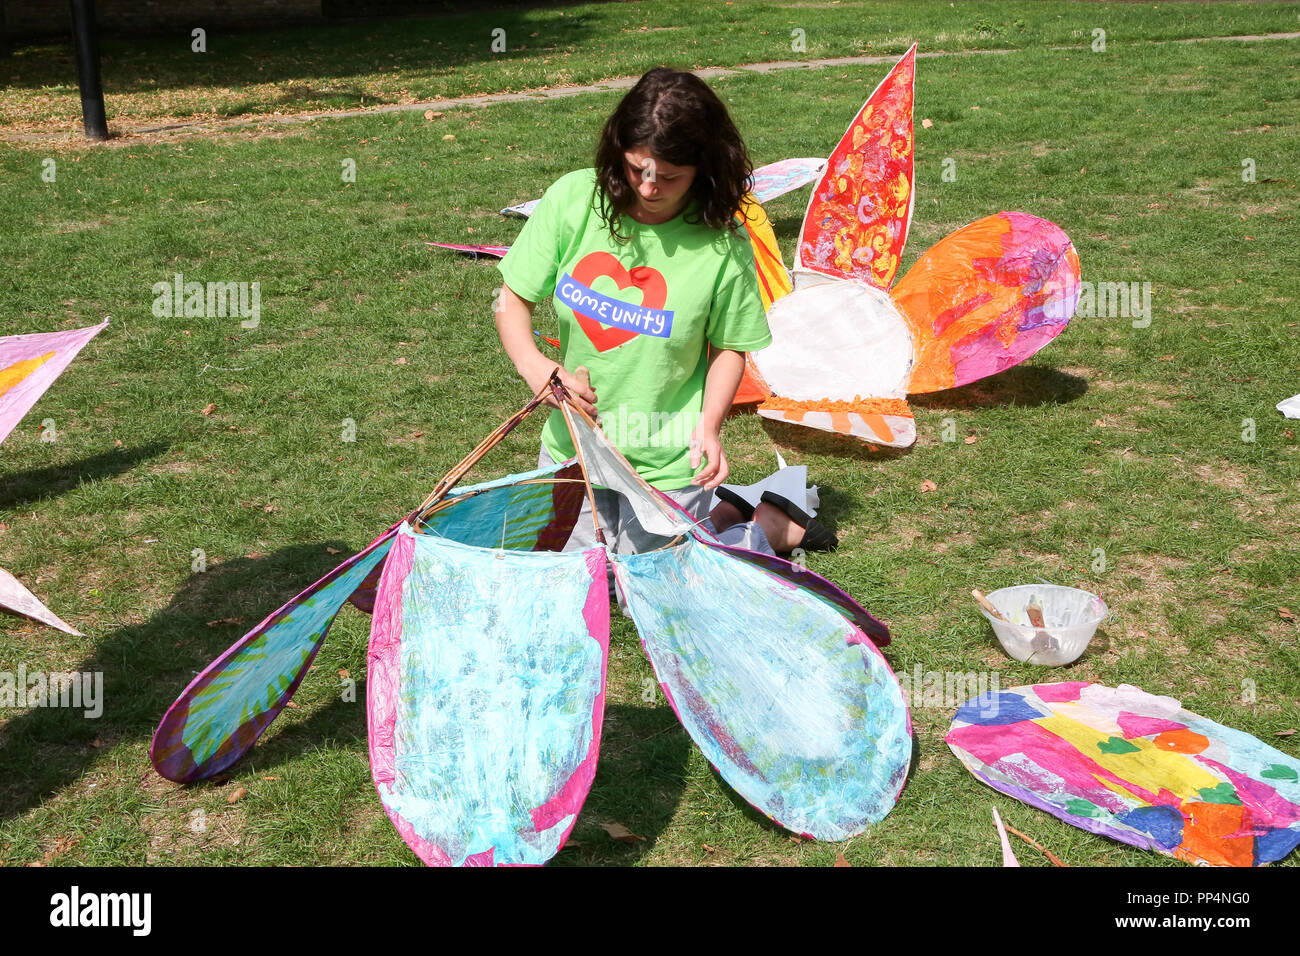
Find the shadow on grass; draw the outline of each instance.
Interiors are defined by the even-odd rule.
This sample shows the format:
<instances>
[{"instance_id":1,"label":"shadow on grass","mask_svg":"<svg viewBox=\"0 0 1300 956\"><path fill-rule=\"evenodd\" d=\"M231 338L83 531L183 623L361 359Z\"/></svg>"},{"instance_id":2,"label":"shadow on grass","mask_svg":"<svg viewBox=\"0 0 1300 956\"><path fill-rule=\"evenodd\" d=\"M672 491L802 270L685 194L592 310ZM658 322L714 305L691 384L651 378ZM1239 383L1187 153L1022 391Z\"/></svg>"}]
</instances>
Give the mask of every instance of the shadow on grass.
<instances>
[{"instance_id":1,"label":"shadow on grass","mask_svg":"<svg viewBox=\"0 0 1300 956\"><path fill-rule=\"evenodd\" d=\"M141 624L109 631L89 658L59 670L103 674L102 715L88 719L83 709L38 706L11 718L0 730L0 820L23 813L74 784L99 761L100 750L126 742L144 752L160 719L191 679L256 622L340 563L339 556L327 553L328 546L350 555L349 545L335 541L289 547L257 559L240 558L210 566L206 572L193 574L167 607ZM338 703L307 720L311 733L281 733L264 750L282 759L321 740L365 736L364 708ZM6 661L6 669L15 671L21 663L29 673L43 667L34 661ZM243 623L208 626L208 622L241 617Z\"/></svg>"},{"instance_id":2,"label":"shadow on grass","mask_svg":"<svg viewBox=\"0 0 1300 956\"><path fill-rule=\"evenodd\" d=\"M961 387L908 397L909 402L915 406L932 410L946 410L1006 405L1030 407L1048 404L1064 404L1082 397L1089 388L1085 379L1049 367L1018 365L996 374Z\"/></svg>"},{"instance_id":3,"label":"shadow on grass","mask_svg":"<svg viewBox=\"0 0 1300 956\"><path fill-rule=\"evenodd\" d=\"M398 70L411 70L442 77L477 61L508 60L516 56L531 57L542 51L561 51L586 41L592 29L581 14L557 18L539 9L495 9L490 12L462 13L365 22L328 22L308 25L244 31L217 29L207 31L207 53L193 53L189 29L158 36L104 37L100 41L103 85L108 95L248 84L288 84L366 76ZM71 38L22 46L4 63L7 84L10 88L75 90L77 81ZM494 54L492 29L504 29L508 49ZM540 40L529 36L541 32Z\"/></svg>"},{"instance_id":4,"label":"shadow on grass","mask_svg":"<svg viewBox=\"0 0 1300 956\"><path fill-rule=\"evenodd\" d=\"M0 485L0 510L55 497L73 489L83 481L100 479L125 473L144 460L160 456L169 446L159 441L136 448L116 448L71 464L55 465L29 470L5 477Z\"/></svg>"}]
</instances>

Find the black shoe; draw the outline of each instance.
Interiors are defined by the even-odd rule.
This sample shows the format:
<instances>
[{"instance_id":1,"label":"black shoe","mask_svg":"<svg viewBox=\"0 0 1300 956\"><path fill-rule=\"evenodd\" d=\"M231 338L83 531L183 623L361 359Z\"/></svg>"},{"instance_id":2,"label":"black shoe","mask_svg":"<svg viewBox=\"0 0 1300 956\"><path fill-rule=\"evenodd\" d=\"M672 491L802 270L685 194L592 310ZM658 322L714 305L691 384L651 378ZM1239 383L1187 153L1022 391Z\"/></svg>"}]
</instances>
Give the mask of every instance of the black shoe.
<instances>
[{"instance_id":1,"label":"black shoe","mask_svg":"<svg viewBox=\"0 0 1300 956\"><path fill-rule=\"evenodd\" d=\"M810 516L787 499L771 491L762 493L761 501L777 507L804 529L804 537L799 546L806 551L834 551L838 546L838 537L815 518Z\"/></svg>"},{"instance_id":2,"label":"black shoe","mask_svg":"<svg viewBox=\"0 0 1300 956\"><path fill-rule=\"evenodd\" d=\"M720 486L715 489L715 493L719 500L735 507L740 513L742 522L748 522L753 520L754 507L734 492L724 487Z\"/></svg>"}]
</instances>

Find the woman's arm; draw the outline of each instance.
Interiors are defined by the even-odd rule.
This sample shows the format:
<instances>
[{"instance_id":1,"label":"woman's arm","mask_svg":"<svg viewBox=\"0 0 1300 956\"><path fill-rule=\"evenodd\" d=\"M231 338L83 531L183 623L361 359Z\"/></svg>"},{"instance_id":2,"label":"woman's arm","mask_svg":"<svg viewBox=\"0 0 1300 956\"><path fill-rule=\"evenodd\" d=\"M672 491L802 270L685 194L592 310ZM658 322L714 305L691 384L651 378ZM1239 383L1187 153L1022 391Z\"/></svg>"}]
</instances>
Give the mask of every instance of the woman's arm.
<instances>
[{"instance_id":1,"label":"woman's arm","mask_svg":"<svg viewBox=\"0 0 1300 956\"><path fill-rule=\"evenodd\" d=\"M555 369L559 369L561 381L582 408L594 417L596 413L596 395L593 389L579 380L555 361L544 356L536 346L533 332L532 315L535 304L519 297L504 283L501 288L495 315L496 326L504 350L533 393L539 391ZM548 393L546 402L555 407L558 403Z\"/></svg>"},{"instance_id":2,"label":"woman's arm","mask_svg":"<svg viewBox=\"0 0 1300 956\"><path fill-rule=\"evenodd\" d=\"M706 376L702 410L691 440L691 469L699 467L702 456L706 465L692 480L692 484L706 488L715 488L724 482L730 472L721 446L720 431L722 423L731 405L744 373L744 355L735 350L718 350L711 359Z\"/></svg>"}]
</instances>

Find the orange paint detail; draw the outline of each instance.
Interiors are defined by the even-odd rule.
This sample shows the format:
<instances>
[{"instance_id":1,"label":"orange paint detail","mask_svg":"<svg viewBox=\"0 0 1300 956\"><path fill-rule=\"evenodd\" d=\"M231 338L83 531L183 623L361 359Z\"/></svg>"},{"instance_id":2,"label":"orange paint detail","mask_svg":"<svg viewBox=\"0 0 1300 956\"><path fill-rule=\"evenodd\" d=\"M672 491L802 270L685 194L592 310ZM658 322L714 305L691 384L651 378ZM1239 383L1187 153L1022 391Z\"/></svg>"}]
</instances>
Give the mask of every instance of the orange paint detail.
<instances>
[{"instance_id":1,"label":"orange paint detail","mask_svg":"<svg viewBox=\"0 0 1300 956\"><path fill-rule=\"evenodd\" d=\"M831 421L831 425L834 431L847 435L852 433L852 425L848 413L835 411L830 413Z\"/></svg>"},{"instance_id":2,"label":"orange paint detail","mask_svg":"<svg viewBox=\"0 0 1300 956\"><path fill-rule=\"evenodd\" d=\"M1019 315L1029 304L1018 286L1004 286L978 273L972 264L975 257L999 253L1003 236L1010 232L1010 224L999 216L989 216L965 227L926 251L890 292L895 304L912 331L915 353L909 393L921 393L954 387L956 375L952 359L952 348L994 326L998 340L1005 346L1016 338Z\"/></svg>"},{"instance_id":3,"label":"orange paint detail","mask_svg":"<svg viewBox=\"0 0 1300 956\"><path fill-rule=\"evenodd\" d=\"M1254 841L1251 837L1247 809L1241 805L1188 802L1180 807L1185 819L1182 844L1174 851L1176 857L1191 862L1207 861L1212 864L1236 866L1253 866L1253 849Z\"/></svg>"},{"instance_id":4,"label":"orange paint detail","mask_svg":"<svg viewBox=\"0 0 1300 956\"><path fill-rule=\"evenodd\" d=\"M747 353L745 357L745 370L733 401L733 405L761 402L771 397L772 391L757 368L751 355Z\"/></svg>"},{"instance_id":5,"label":"orange paint detail","mask_svg":"<svg viewBox=\"0 0 1300 956\"><path fill-rule=\"evenodd\" d=\"M39 357L22 360L0 370L0 396L2 396L14 387L27 378L38 368L56 355L56 351L51 351Z\"/></svg>"},{"instance_id":6,"label":"orange paint detail","mask_svg":"<svg viewBox=\"0 0 1300 956\"><path fill-rule=\"evenodd\" d=\"M894 434L882 416L878 414L867 414L862 416L865 423L883 442L891 442L894 438Z\"/></svg>"},{"instance_id":7,"label":"orange paint detail","mask_svg":"<svg viewBox=\"0 0 1300 956\"><path fill-rule=\"evenodd\" d=\"M1201 754L1210 744L1207 737L1187 729L1164 731L1153 739L1153 744L1159 749L1172 752L1190 755Z\"/></svg>"},{"instance_id":8,"label":"orange paint detail","mask_svg":"<svg viewBox=\"0 0 1300 956\"><path fill-rule=\"evenodd\" d=\"M793 412L804 413L812 411L835 413L856 413L865 417L871 415L890 415L906 418L913 418L912 412L904 399L886 398L868 398L856 397L851 401L834 401L826 398L814 401L802 401L774 395L759 406L765 410L777 410L788 413Z\"/></svg>"}]
</instances>

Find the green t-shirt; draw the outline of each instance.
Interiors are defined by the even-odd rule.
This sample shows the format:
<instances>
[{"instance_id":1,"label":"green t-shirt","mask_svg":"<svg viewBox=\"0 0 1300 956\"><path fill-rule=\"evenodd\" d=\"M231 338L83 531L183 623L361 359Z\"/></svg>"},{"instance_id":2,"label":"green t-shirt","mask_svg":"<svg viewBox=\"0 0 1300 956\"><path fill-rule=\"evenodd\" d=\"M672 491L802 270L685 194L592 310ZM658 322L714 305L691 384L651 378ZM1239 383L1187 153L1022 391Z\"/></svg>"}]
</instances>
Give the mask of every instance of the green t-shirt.
<instances>
[{"instance_id":1,"label":"green t-shirt","mask_svg":"<svg viewBox=\"0 0 1300 956\"><path fill-rule=\"evenodd\" d=\"M702 407L709 344L720 350L754 351L772 342L759 293L752 248L743 230L738 233L685 222L686 212L661 225L646 225L624 216L619 228L631 241L615 242L600 216L594 169L568 173L549 188L499 267L508 288L527 301L538 302L551 295L560 323L561 363L570 371L586 365L597 397L600 422L607 435L650 484L664 491L685 487L691 480L689 441ZM554 460L563 461L575 454L562 414L553 412L543 431L543 445Z\"/></svg>"}]
</instances>

